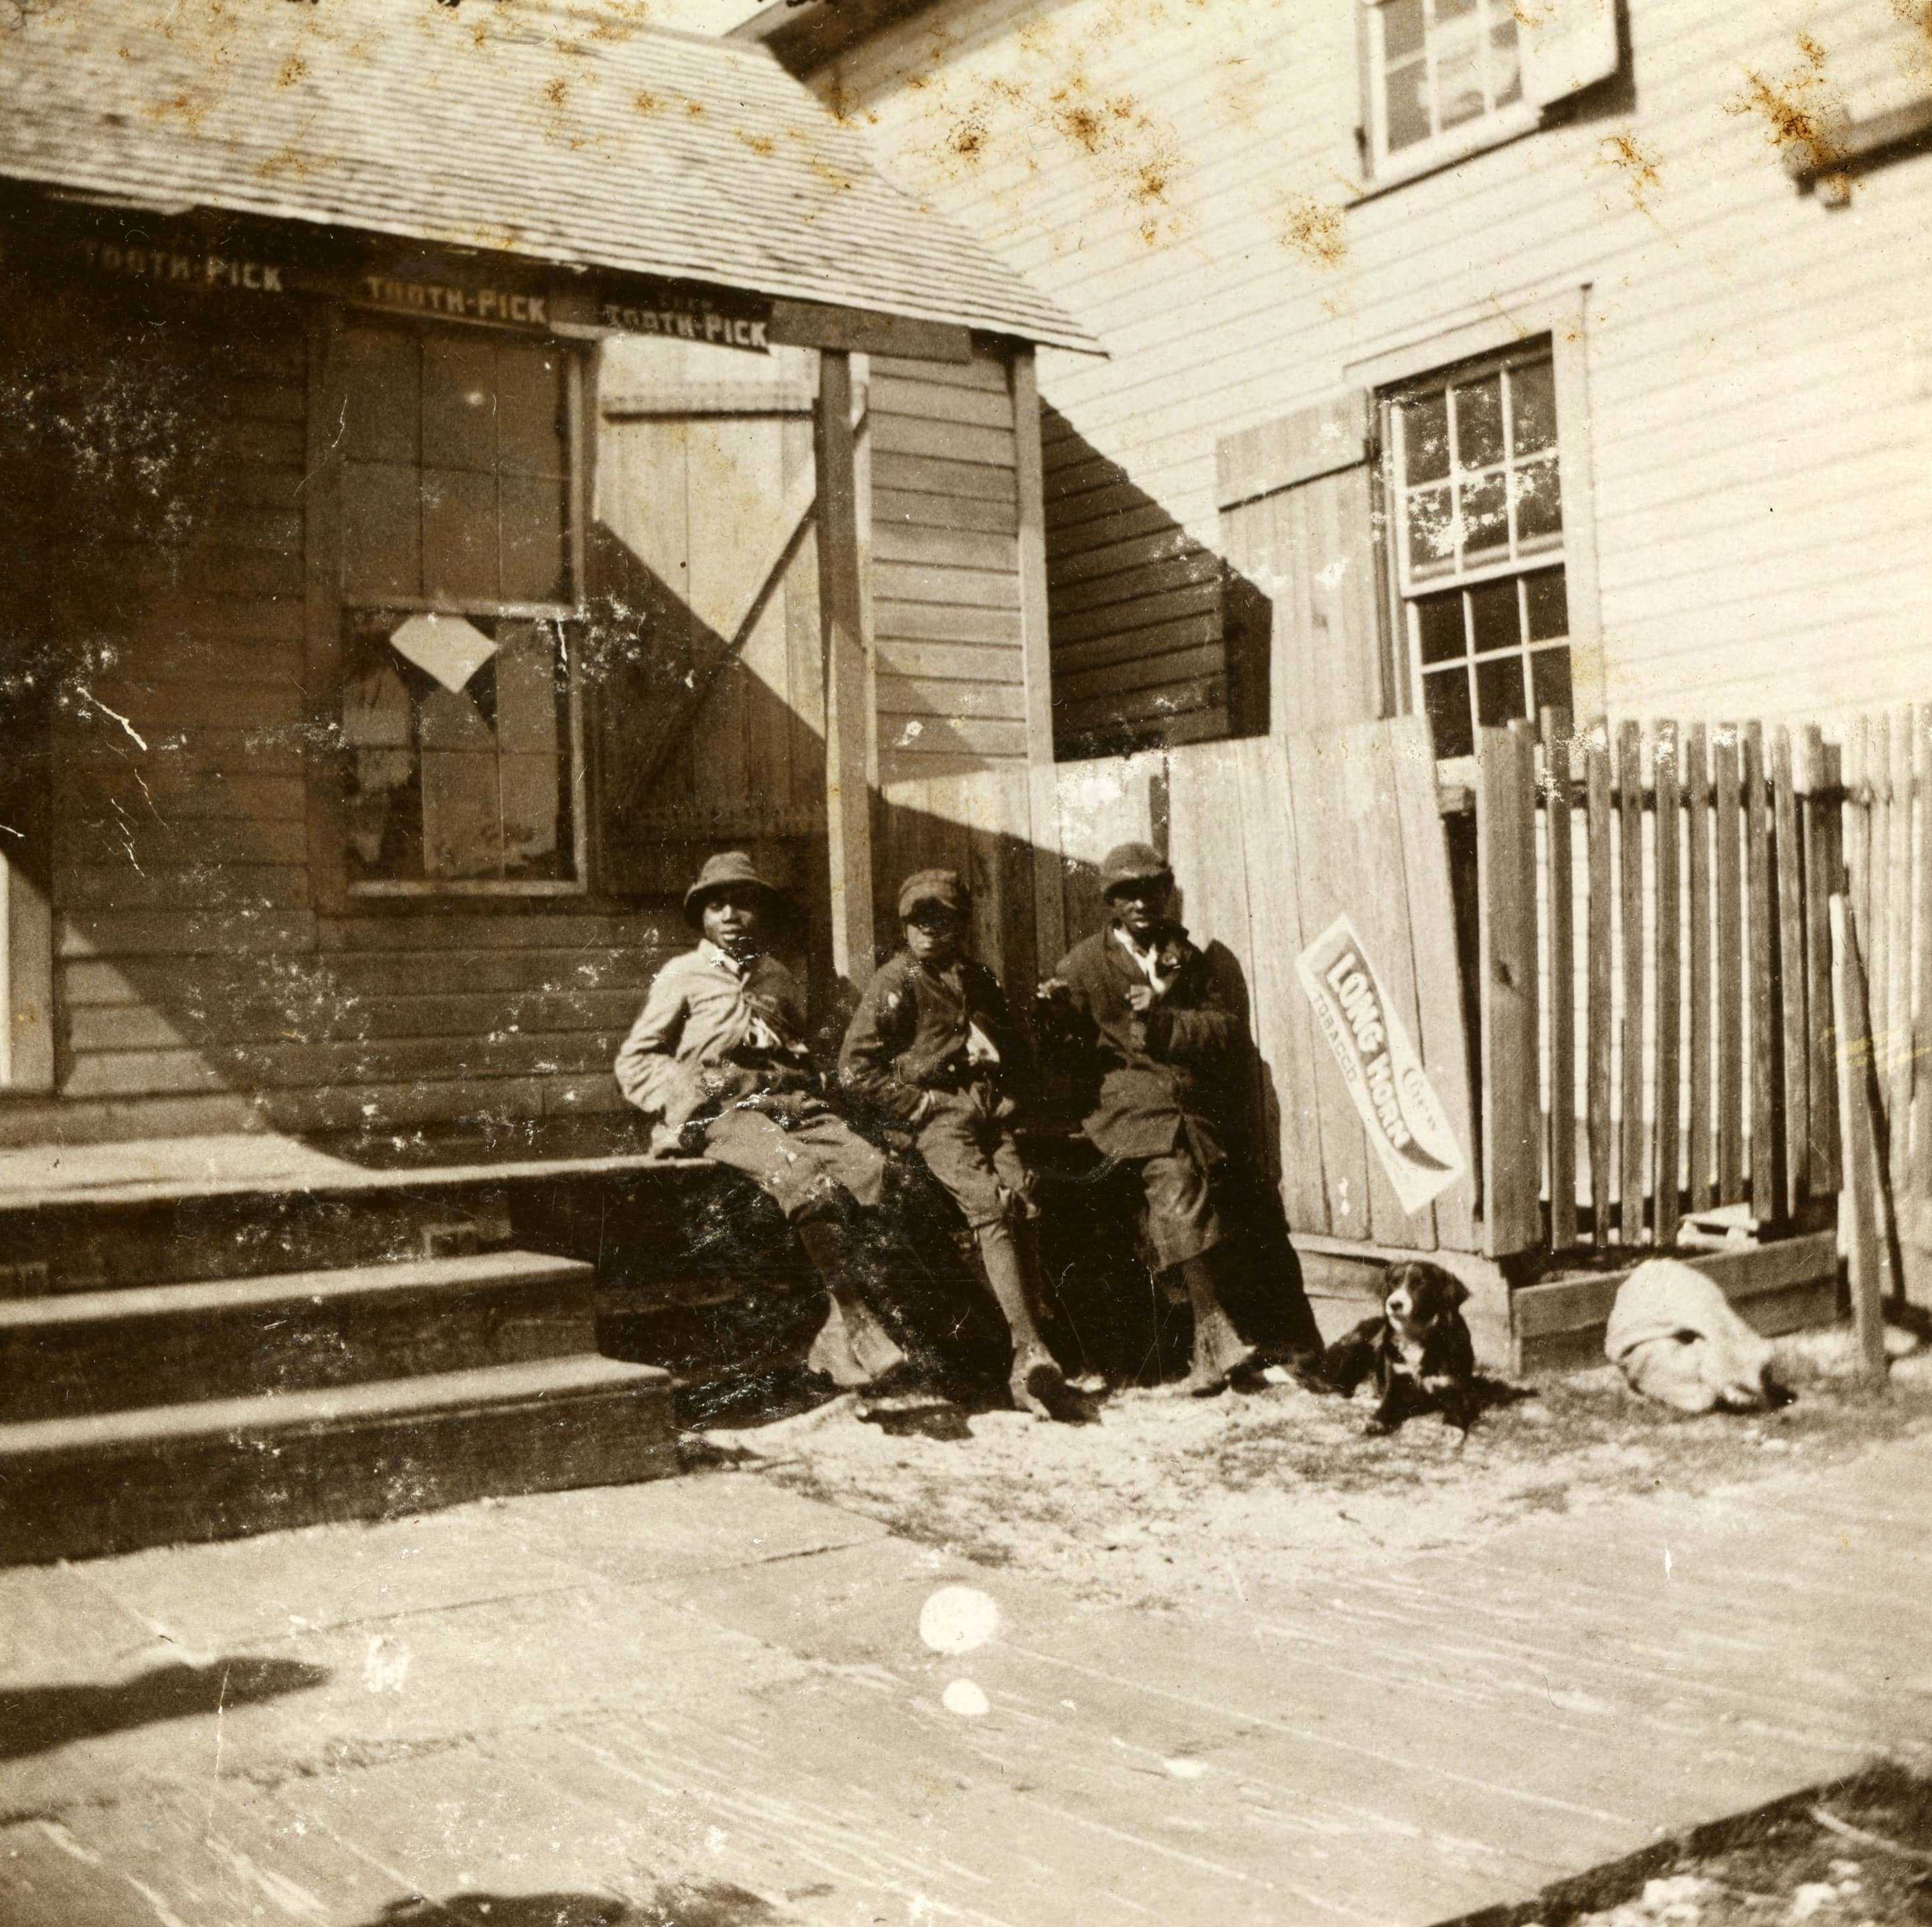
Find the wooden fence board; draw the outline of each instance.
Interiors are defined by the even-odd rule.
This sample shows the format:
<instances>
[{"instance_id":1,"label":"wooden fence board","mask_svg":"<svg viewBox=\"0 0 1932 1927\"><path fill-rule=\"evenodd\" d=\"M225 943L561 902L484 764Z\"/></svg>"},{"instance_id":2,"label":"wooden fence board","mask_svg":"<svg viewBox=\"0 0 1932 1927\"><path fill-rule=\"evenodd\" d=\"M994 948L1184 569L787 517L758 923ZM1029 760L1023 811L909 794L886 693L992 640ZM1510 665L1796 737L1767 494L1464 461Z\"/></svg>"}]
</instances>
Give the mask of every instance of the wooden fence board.
<instances>
[{"instance_id":1,"label":"wooden fence board","mask_svg":"<svg viewBox=\"0 0 1932 1927\"><path fill-rule=\"evenodd\" d=\"M1920 705L1915 712L1913 780L1916 811L1913 829L1913 868L1917 884L1916 1003L1912 1031L1917 1113L1912 1126L1909 1195L1917 1200L1932 1199L1932 1083L1916 1072L1932 1056L1932 705Z\"/></svg>"},{"instance_id":2,"label":"wooden fence board","mask_svg":"<svg viewBox=\"0 0 1932 1927\"><path fill-rule=\"evenodd\" d=\"M1785 1185L1784 1215L1795 1220L1814 1183L1810 1172L1810 1067L1802 848L1798 832L1791 736L1788 727L1780 725L1774 733L1772 757L1778 922L1778 961L1781 996Z\"/></svg>"},{"instance_id":3,"label":"wooden fence board","mask_svg":"<svg viewBox=\"0 0 1932 1927\"><path fill-rule=\"evenodd\" d=\"M1654 745L1654 808L1655 1128L1652 1186L1654 1241L1662 1248L1675 1245L1678 1224L1681 1092L1680 793L1678 743L1672 726L1660 726Z\"/></svg>"},{"instance_id":4,"label":"wooden fence board","mask_svg":"<svg viewBox=\"0 0 1932 1927\"><path fill-rule=\"evenodd\" d=\"M1426 1034L1418 997L1413 924L1414 882L1407 873L1402 813L1399 799L1405 785L1414 794L1418 777L1426 773L1426 787L1433 802L1432 757L1428 737L1412 729L1406 742L1398 743L1394 726L1376 722L1346 730L1343 781L1351 787L1348 811L1362 875L1384 874L1392 888L1359 889L1353 910L1355 922L1380 972L1389 1005L1420 1050L1425 1049ZM1411 1248L1435 1249L1437 1240L1434 1208L1410 1215L1390 1185L1371 1189L1378 1241ZM1533 867L1527 878L1533 895L1535 882Z\"/></svg>"},{"instance_id":5,"label":"wooden fence board","mask_svg":"<svg viewBox=\"0 0 1932 1927\"><path fill-rule=\"evenodd\" d=\"M1810 1059L1808 1069L1810 1141L1805 1163L1813 1196L1830 1197L1839 1188L1829 898L1844 888L1839 852L1840 807L1835 792L1840 778L1838 748L1825 745L1819 727L1813 724L1803 732L1804 795L1800 802L1806 905L1806 993Z\"/></svg>"},{"instance_id":6,"label":"wooden fence board","mask_svg":"<svg viewBox=\"0 0 1932 1927\"><path fill-rule=\"evenodd\" d=\"M1430 1078L1466 1157L1469 1173L1437 1197L1433 1208L1438 1244L1457 1251L1475 1249L1476 1188L1466 1005L1456 958L1455 907L1437 793L1432 737L1424 719L1412 718L1384 725L1393 757L1392 787L1400 823L1419 1026L1414 1038Z\"/></svg>"},{"instance_id":7,"label":"wooden fence board","mask_svg":"<svg viewBox=\"0 0 1932 1927\"><path fill-rule=\"evenodd\" d=\"M1880 1084L1886 1107L1886 1146L1894 1197L1903 1195L1909 1175L1910 1120L1914 1084L1913 1055L1910 1049L1912 958L1916 938L1912 915L1912 710L1900 705L1889 715L1888 789L1891 798L1889 835L1886 864L1888 949L1884 991L1884 1047Z\"/></svg>"},{"instance_id":8,"label":"wooden fence board","mask_svg":"<svg viewBox=\"0 0 1932 1927\"><path fill-rule=\"evenodd\" d=\"M1754 721L1744 727L1743 768L1747 838L1750 1046L1750 1125L1751 1203L1760 1221L1770 1221L1778 1215L1780 1201L1776 1147L1778 1130L1774 1098L1773 916L1771 872L1770 820L1766 804L1762 724Z\"/></svg>"},{"instance_id":9,"label":"wooden fence board","mask_svg":"<svg viewBox=\"0 0 1932 1927\"><path fill-rule=\"evenodd\" d=\"M1479 730L1478 761L1479 889L1482 906L1480 933L1485 1249L1492 1256L1532 1248L1542 1236L1540 1197L1541 1123L1538 1072L1538 972L1534 744L1526 726L1513 732Z\"/></svg>"},{"instance_id":10,"label":"wooden fence board","mask_svg":"<svg viewBox=\"0 0 1932 1927\"><path fill-rule=\"evenodd\" d=\"M1622 1005L1618 1233L1624 1244L1642 1242L1646 1236L1644 1189L1649 1159L1645 1112L1643 782L1641 732L1637 723L1627 721L1620 725L1617 733Z\"/></svg>"},{"instance_id":11,"label":"wooden fence board","mask_svg":"<svg viewBox=\"0 0 1932 1927\"><path fill-rule=\"evenodd\" d=\"M1684 770L1687 810L1688 908L1688 1205L1693 1212L1708 1208L1713 1198L1713 1146L1715 1102L1712 1075L1712 896L1708 739L1706 728L1700 723L1688 730L1684 743Z\"/></svg>"},{"instance_id":12,"label":"wooden fence board","mask_svg":"<svg viewBox=\"0 0 1932 1927\"><path fill-rule=\"evenodd\" d=\"M1577 1184L1574 1036L1575 997L1572 849L1572 795L1570 742L1553 711L1545 708L1540 721L1544 758L1550 930L1548 991L1550 1011L1549 1110L1550 1236L1552 1248L1560 1251L1576 1242Z\"/></svg>"},{"instance_id":13,"label":"wooden fence board","mask_svg":"<svg viewBox=\"0 0 1932 1927\"><path fill-rule=\"evenodd\" d=\"M1744 927L1742 890L1739 745L1734 730L1721 731L1714 748L1715 865L1714 928L1721 945L1718 955L1718 1203L1726 1205L1744 1200L1743 1074L1743 959L1739 937Z\"/></svg>"},{"instance_id":14,"label":"wooden fence board","mask_svg":"<svg viewBox=\"0 0 1932 1927\"><path fill-rule=\"evenodd\" d=\"M1341 746L1332 735L1327 738L1294 735L1287 742L1304 929L1318 935L1358 895L1361 879L1350 874L1336 772ZM1325 1046L1319 1053L1316 1079L1328 1224L1331 1235L1367 1240L1370 1235L1369 1155L1364 1133L1340 1071Z\"/></svg>"},{"instance_id":15,"label":"wooden fence board","mask_svg":"<svg viewBox=\"0 0 1932 1927\"><path fill-rule=\"evenodd\" d=\"M1588 970L1587 1005L1587 1117L1593 1236L1600 1245L1610 1241L1613 1144L1611 1092L1613 1021L1610 751L1607 740L1592 734L1586 743L1587 864L1588 897Z\"/></svg>"},{"instance_id":16,"label":"wooden fence board","mask_svg":"<svg viewBox=\"0 0 1932 1927\"><path fill-rule=\"evenodd\" d=\"M1256 943L1252 981L1255 1032L1260 1053L1264 1124L1273 1122L1275 1139L1272 1158L1291 1230L1326 1233L1330 1228L1324 1183L1319 1107L1316 1096L1319 1054L1326 1051L1295 971L1295 958L1314 935L1304 920L1294 848L1294 802L1286 751L1278 740L1256 738L1236 745L1240 822L1259 860L1249 865L1250 912L1263 940Z\"/></svg>"}]
</instances>

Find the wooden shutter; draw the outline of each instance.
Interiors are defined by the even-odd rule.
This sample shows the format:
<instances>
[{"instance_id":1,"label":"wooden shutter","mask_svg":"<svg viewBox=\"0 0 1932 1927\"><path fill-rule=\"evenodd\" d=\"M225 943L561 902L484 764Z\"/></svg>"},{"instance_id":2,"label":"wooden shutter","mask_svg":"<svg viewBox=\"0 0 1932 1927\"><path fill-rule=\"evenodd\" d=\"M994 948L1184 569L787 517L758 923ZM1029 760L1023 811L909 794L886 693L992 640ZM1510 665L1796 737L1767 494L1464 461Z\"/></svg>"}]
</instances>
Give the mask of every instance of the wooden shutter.
<instances>
[{"instance_id":1,"label":"wooden shutter","mask_svg":"<svg viewBox=\"0 0 1932 1927\"><path fill-rule=\"evenodd\" d=\"M1541 0L1538 7L1519 13L1522 85L1526 99L1538 107L1548 106L1616 74L1620 63L1616 0Z\"/></svg>"},{"instance_id":2,"label":"wooden shutter","mask_svg":"<svg viewBox=\"0 0 1932 1927\"><path fill-rule=\"evenodd\" d=\"M1394 712L1375 526L1375 408L1367 391L1350 390L1274 422L1224 439L1216 449L1222 545L1230 571L1229 607L1252 604L1267 634L1244 636L1243 655L1267 663L1268 732L1275 736L1378 719Z\"/></svg>"}]
</instances>

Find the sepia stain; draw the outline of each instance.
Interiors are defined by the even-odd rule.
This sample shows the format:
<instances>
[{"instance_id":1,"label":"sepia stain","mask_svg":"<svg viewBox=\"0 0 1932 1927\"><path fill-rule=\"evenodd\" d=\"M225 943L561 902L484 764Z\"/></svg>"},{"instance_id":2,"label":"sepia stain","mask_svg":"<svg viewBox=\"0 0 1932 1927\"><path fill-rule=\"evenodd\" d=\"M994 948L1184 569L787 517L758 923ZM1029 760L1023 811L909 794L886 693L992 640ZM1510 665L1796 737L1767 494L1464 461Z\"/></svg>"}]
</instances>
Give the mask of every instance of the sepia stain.
<instances>
[{"instance_id":1,"label":"sepia stain","mask_svg":"<svg viewBox=\"0 0 1932 1927\"><path fill-rule=\"evenodd\" d=\"M285 88L296 85L308 72L308 63L298 54L290 53L284 61L276 76L276 85Z\"/></svg>"},{"instance_id":2,"label":"sepia stain","mask_svg":"<svg viewBox=\"0 0 1932 1927\"><path fill-rule=\"evenodd\" d=\"M1811 34L1801 31L1796 40L1801 58L1782 76L1772 76L1747 67L1744 90L1724 103L1725 112L1733 116L1753 116L1763 121L1768 139L1790 163L1826 171L1844 161L1843 133L1847 118L1844 105L1826 72L1827 50Z\"/></svg>"},{"instance_id":3,"label":"sepia stain","mask_svg":"<svg viewBox=\"0 0 1932 1927\"><path fill-rule=\"evenodd\" d=\"M1626 132L1604 137L1599 144L1603 162L1617 170L1634 206L1641 212L1649 212L1652 196L1662 190L1661 154L1646 148L1634 134Z\"/></svg>"},{"instance_id":4,"label":"sepia stain","mask_svg":"<svg viewBox=\"0 0 1932 1927\"><path fill-rule=\"evenodd\" d=\"M775 143L770 136L763 134L746 134L741 132L736 136L742 143L752 152L761 157L768 157L775 151Z\"/></svg>"},{"instance_id":5,"label":"sepia stain","mask_svg":"<svg viewBox=\"0 0 1932 1927\"><path fill-rule=\"evenodd\" d=\"M1285 196L1279 205L1280 236L1282 245L1311 265L1324 271L1339 269L1346 262L1347 250L1342 210L1304 194Z\"/></svg>"}]
</instances>

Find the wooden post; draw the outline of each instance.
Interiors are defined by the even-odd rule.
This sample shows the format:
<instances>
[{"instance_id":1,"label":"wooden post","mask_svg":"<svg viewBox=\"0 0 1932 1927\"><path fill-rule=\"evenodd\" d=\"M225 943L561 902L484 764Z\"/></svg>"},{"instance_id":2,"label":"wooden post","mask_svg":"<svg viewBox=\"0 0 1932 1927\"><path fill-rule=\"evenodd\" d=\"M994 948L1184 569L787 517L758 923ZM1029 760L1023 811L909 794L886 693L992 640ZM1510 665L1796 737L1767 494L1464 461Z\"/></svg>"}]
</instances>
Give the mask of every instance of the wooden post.
<instances>
[{"instance_id":1,"label":"wooden post","mask_svg":"<svg viewBox=\"0 0 1932 1927\"><path fill-rule=\"evenodd\" d=\"M1592 1235L1598 1246L1610 1243L1610 1176L1615 1158L1610 1101L1613 1021L1610 758L1607 735L1593 732L1586 742L1588 959L1586 1038L1588 1077L1587 1130L1591 1167Z\"/></svg>"},{"instance_id":2,"label":"wooden post","mask_svg":"<svg viewBox=\"0 0 1932 1927\"><path fill-rule=\"evenodd\" d=\"M1623 999L1622 1041L1618 1239L1625 1245L1646 1241L1645 1187L1649 1161L1645 1096L1646 944L1644 940L1643 782L1641 727L1634 720L1619 724L1617 737L1621 931L1619 946Z\"/></svg>"},{"instance_id":3,"label":"wooden post","mask_svg":"<svg viewBox=\"0 0 1932 1927\"><path fill-rule=\"evenodd\" d=\"M1657 1245L1665 1248L1675 1244L1679 1222L1682 952L1680 935L1680 779L1678 738L1675 724L1658 724L1654 737L1654 857L1655 1027L1655 1122L1652 1171L1653 1236Z\"/></svg>"},{"instance_id":4,"label":"wooden post","mask_svg":"<svg viewBox=\"0 0 1932 1927\"><path fill-rule=\"evenodd\" d=\"M1774 1222L1782 1215L1776 1149L1782 1121L1774 1083L1772 947L1775 938L1771 898L1770 820L1766 799L1762 725L1754 720L1744 726L1743 775L1747 841L1746 881L1750 954L1750 1194L1754 1216L1761 1223Z\"/></svg>"},{"instance_id":5,"label":"wooden post","mask_svg":"<svg viewBox=\"0 0 1932 1927\"><path fill-rule=\"evenodd\" d=\"M1575 999L1572 841L1573 796L1570 738L1559 730L1556 713L1547 707L1541 712L1541 730L1546 763L1545 805L1550 922L1550 1117L1549 1149L1550 1248L1562 1251L1576 1242L1577 1233L1574 1026Z\"/></svg>"},{"instance_id":6,"label":"wooden post","mask_svg":"<svg viewBox=\"0 0 1932 1927\"><path fill-rule=\"evenodd\" d=\"M862 988L874 966L871 793L867 777L871 718L868 710L850 355L842 350L822 351L814 426L819 509L819 578L826 686L826 787L833 969L836 975Z\"/></svg>"},{"instance_id":7,"label":"wooden post","mask_svg":"<svg viewBox=\"0 0 1932 1927\"><path fill-rule=\"evenodd\" d=\"M1012 358L1010 382L1016 436L1022 649L1036 940L1039 975L1051 972L1066 948L1059 798L1054 754L1048 631L1048 594L1044 507L1044 472L1036 370L1033 349L1016 349Z\"/></svg>"},{"instance_id":8,"label":"wooden post","mask_svg":"<svg viewBox=\"0 0 1932 1927\"><path fill-rule=\"evenodd\" d=\"M1794 782L1792 743L1788 726L1779 725L1773 733L1772 757L1780 974L1782 998L1785 1165L1784 1215L1795 1221L1816 1182L1810 1172L1809 1015L1806 1002L1802 853Z\"/></svg>"},{"instance_id":9,"label":"wooden post","mask_svg":"<svg viewBox=\"0 0 1932 1927\"><path fill-rule=\"evenodd\" d=\"M1879 1179L1870 1097L1871 1038L1862 972L1856 946L1856 926L1844 895L1834 892L1829 906L1833 945L1833 991L1836 1056L1845 1185L1842 1197L1855 1331L1866 1377L1882 1382L1886 1371L1885 1337L1880 1288L1876 1189Z\"/></svg>"},{"instance_id":10,"label":"wooden post","mask_svg":"<svg viewBox=\"0 0 1932 1927\"><path fill-rule=\"evenodd\" d=\"M1505 1256L1534 1248L1541 1234L1540 1203L1542 1128L1538 1062L1538 985L1534 738L1526 724L1508 730L1479 730L1477 778L1483 1105L1483 1176L1485 1202L1484 1249L1488 1256Z\"/></svg>"},{"instance_id":11,"label":"wooden post","mask_svg":"<svg viewBox=\"0 0 1932 1927\"><path fill-rule=\"evenodd\" d=\"M27 1094L51 1092L54 1088L52 917L45 883L33 877L10 848L0 850L0 992L5 995L4 1023L0 1023L0 1091Z\"/></svg>"},{"instance_id":12,"label":"wooden post","mask_svg":"<svg viewBox=\"0 0 1932 1927\"><path fill-rule=\"evenodd\" d=\"M1708 1208L1713 1197L1714 1098L1712 1074L1712 949L1709 757L1706 726L1699 723L1690 728L1684 740L1684 778L1688 803L1688 998L1690 1024L1688 1060L1690 1096L1688 1133L1689 1205L1694 1212Z\"/></svg>"}]
</instances>

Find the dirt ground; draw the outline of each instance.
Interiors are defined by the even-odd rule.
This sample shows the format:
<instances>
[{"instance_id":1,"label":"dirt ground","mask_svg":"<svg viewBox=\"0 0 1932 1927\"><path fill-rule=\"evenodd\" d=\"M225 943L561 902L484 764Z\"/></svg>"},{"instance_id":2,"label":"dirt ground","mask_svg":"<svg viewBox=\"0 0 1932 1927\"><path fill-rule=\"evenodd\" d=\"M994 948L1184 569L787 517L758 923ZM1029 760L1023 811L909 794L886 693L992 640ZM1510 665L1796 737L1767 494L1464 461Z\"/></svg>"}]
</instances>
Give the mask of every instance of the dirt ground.
<instances>
[{"instance_id":1,"label":"dirt ground","mask_svg":"<svg viewBox=\"0 0 1932 1927\"><path fill-rule=\"evenodd\" d=\"M1717 1839L1692 1842L1666 1872L1651 1877L1618 1904L1580 1911L1566 1905L1516 1911L1512 1919L1534 1927L1898 1927L1932 1921L1932 1782L1895 1767L1886 1767L1777 1812L1708 1830Z\"/></svg>"},{"instance_id":2,"label":"dirt ground","mask_svg":"<svg viewBox=\"0 0 1932 1927\"><path fill-rule=\"evenodd\" d=\"M1442 1547L1462 1549L1535 1511L1576 1512L1654 1491L1718 1491L1783 1470L1850 1458L1877 1442L1932 1428L1932 1353L1894 1333L1900 1351L1882 1395L1854 1382L1848 1337L1824 1332L1781 1342L1780 1365L1796 1402L1774 1413L1687 1418L1635 1398L1611 1367L1543 1383L1484 1413L1464 1443L1434 1415L1412 1420L1391 1438L1362 1435L1372 1399L1365 1389L1352 1404L1286 1383L1204 1401L1133 1389L1097 1401L1090 1423L1046 1425L1011 1412L906 1396L866 1419L848 1395L776 1418L717 1419L686 1440L688 1463L762 1467L778 1484L882 1521L897 1533L990 1566L1010 1566L1070 1586L1083 1597L1160 1608L1236 1605L1256 1576L1282 1584Z\"/></svg>"}]
</instances>

